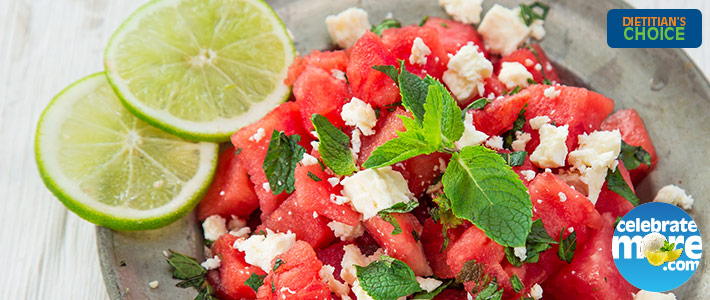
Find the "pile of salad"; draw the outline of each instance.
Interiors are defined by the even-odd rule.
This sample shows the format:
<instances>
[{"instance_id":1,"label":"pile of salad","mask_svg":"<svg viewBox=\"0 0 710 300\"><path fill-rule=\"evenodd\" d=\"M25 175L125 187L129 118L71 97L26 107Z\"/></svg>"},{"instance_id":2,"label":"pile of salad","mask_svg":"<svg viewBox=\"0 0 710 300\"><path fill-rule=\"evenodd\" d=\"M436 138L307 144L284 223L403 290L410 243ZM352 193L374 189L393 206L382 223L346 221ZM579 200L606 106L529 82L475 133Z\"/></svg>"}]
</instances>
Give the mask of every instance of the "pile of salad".
<instances>
[{"instance_id":1,"label":"pile of salad","mask_svg":"<svg viewBox=\"0 0 710 300\"><path fill-rule=\"evenodd\" d=\"M544 38L549 5L538 2L510 8L495 4L482 16L482 0L438 0L451 19L424 17L419 24L404 25L391 16L372 26L365 10L353 7L324 19L337 50L294 55L292 39L278 17L263 1L154 0L142 7L117 30L105 50L105 71L80 80L60 93L44 112L38 128L36 148L39 170L49 189L69 208L88 221L117 230L143 230L164 227L194 209L204 231L206 259L196 259L175 251L165 252L178 287L197 289L197 299L329 299L352 300L449 299L636 299L675 299L675 295L639 291L617 272L610 249L616 221L640 203L633 188L656 167L658 156L640 115L633 109L614 111L614 101L599 93L563 84L554 66L536 41ZM691 209L694 200L680 188L669 184L653 199ZM147 284L157 290L159 281Z\"/></svg>"},{"instance_id":2,"label":"pile of salad","mask_svg":"<svg viewBox=\"0 0 710 300\"><path fill-rule=\"evenodd\" d=\"M534 40L544 37L543 23L549 8L541 2L512 9L495 4L480 20L480 1L439 1L455 20L426 17L418 24L404 26L391 17L372 27L366 11L353 7L324 20L333 39L342 50L312 52L297 58L291 65L285 83L293 87L293 99L276 107L260 120L239 130L231 137L232 147L221 152L215 178L197 209L209 247L204 276L218 299L543 299L645 299L674 296L640 291L623 279L615 267L610 250L615 221L640 203L633 189L654 167L659 159L639 114L633 108L613 112L614 100L583 88L562 85L554 66ZM693 198L671 185L656 199L690 208Z\"/></svg>"}]
</instances>

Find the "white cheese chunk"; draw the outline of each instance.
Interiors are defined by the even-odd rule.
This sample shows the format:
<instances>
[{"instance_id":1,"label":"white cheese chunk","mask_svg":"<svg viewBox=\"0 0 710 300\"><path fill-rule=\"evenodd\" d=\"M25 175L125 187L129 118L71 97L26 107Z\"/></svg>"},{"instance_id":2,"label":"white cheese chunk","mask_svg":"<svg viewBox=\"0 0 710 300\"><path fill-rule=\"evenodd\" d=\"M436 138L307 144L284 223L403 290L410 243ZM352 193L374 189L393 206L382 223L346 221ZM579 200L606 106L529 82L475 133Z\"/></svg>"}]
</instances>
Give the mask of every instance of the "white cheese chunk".
<instances>
[{"instance_id":1,"label":"white cheese chunk","mask_svg":"<svg viewBox=\"0 0 710 300\"><path fill-rule=\"evenodd\" d=\"M480 16L482 11L482 4L483 0L439 0L439 3L445 10L453 19L462 23L469 24L478 24L481 20Z\"/></svg>"},{"instance_id":2,"label":"white cheese chunk","mask_svg":"<svg viewBox=\"0 0 710 300\"><path fill-rule=\"evenodd\" d=\"M330 15L326 17L325 22L329 33L333 41L340 47L345 49L353 46L358 39L371 27L368 17L368 13L364 10L360 8L351 7L343 11L336 15Z\"/></svg>"},{"instance_id":3,"label":"white cheese chunk","mask_svg":"<svg viewBox=\"0 0 710 300\"><path fill-rule=\"evenodd\" d=\"M514 247L514 255L522 261L524 261L527 257L527 251L525 246L521 246L523 247Z\"/></svg>"},{"instance_id":4,"label":"white cheese chunk","mask_svg":"<svg viewBox=\"0 0 710 300\"><path fill-rule=\"evenodd\" d=\"M498 150L502 150L504 142L502 137L500 136L491 136L486 142L486 146L493 149Z\"/></svg>"},{"instance_id":5,"label":"white cheese chunk","mask_svg":"<svg viewBox=\"0 0 710 300\"><path fill-rule=\"evenodd\" d=\"M338 69L331 69L331 76L332 76L337 79L342 81L346 81L345 72L342 71Z\"/></svg>"},{"instance_id":6,"label":"white cheese chunk","mask_svg":"<svg viewBox=\"0 0 710 300\"><path fill-rule=\"evenodd\" d=\"M691 209L694 202L693 197L688 195L684 190L677 186L671 184L663 187L658 192L656 196L653 201L656 202L662 202L671 204L676 205L682 208L687 210Z\"/></svg>"},{"instance_id":7,"label":"white cheese chunk","mask_svg":"<svg viewBox=\"0 0 710 300\"><path fill-rule=\"evenodd\" d=\"M480 145L488 139L488 135L480 131L476 130L475 126L473 123L473 115L469 113L465 114L464 127L464 131L460 139L454 143L456 147L461 148L468 146Z\"/></svg>"},{"instance_id":8,"label":"white cheese chunk","mask_svg":"<svg viewBox=\"0 0 710 300\"><path fill-rule=\"evenodd\" d=\"M355 97L353 97L350 102L346 103L342 108L341 116L347 125L352 126L356 126L364 135L368 136L374 134L373 128L376 124L377 120L376 113L372 107L367 103Z\"/></svg>"},{"instance_id":9,"label":"white cheese chunk","mask_svg":"<svg viewBox=\"0 0 710 300\"><path fill-rule=\"evenodd\" d=\"M342 270L341 271L341 278L349 284L353 284L357 278L356 273L355 265L359 266L364 267L368 265L372 262L379 259L383 252L380 248L372 255L367 257L363 255L359 248L356 245L350 244L343 246L344 254L341 263Z\"/></svg>"},{"instance_id":10,"label":"white cheese chunk","mask_svg":"<svg viewBox=\"0 0 710 300\"><path fill-rule=\"evenodd\" d=\"M522 132L520 131L516 131L516 139L511 143L511 147L513 151L525 151L527 143L532 139L532 138L531 134Z\"/></svg>"},{"instance_id":11,"label":"white cheese chunk","mask_svg":"<svg viewBox=\"0 0 710 300\"><path fill-rule=\"evenodd\" d=\"M546 33L545 29L544 28L544 20L540 19L536 19L529 25L530 31L530 36L535 39L539 40L543 39Z\"/></svg>"},{"instance_id":12,"label":"white cheese chunk","mask_svg":"<svg viewBox=\"0 0 710 300\"><path fill-rule=\"evenodd\" d=\"M364 226L360 223L356 226L352 226L347 224L335 221L330 221L327 225L334 233L335 236L339 238L343 241L352 241L364 234L365 230Z\"/></svg>"},{"instance_id":13,"label":"white cheese chunk","mask_svg":"<svg viewBox=\"0 0 710 300\"><path fill-rule=\"evenodd\" d=\"M459 49L457 53L451 57L447 65L447 69L443 74L442 79L458 101L464 101L474 95L482 94L484 90L484 80L492 76L493 68L491 63L483 54L478 51L478 47L472 43L468 43Z\"/></svg>"},{"instance_id":14,"label":"white cheese chunk","mask_svg":"<svg viewBox=\"0 0 710 300\"><path fill-rule=\"evenodd\" d=\"M308 166L318 164L318 159L306 153L305 153L302 158L301 163L304 166Z\"/></svg>"},{"instance_id":15,"label":"white cheese chunk","mask_svg":"<svg viewBox=\"0 0 710 300\"><path fill-rule=\"evenodd\" d=\"M201 263L201 266L207 270L211 270L219 268L221 263L221 258L220 260L219 256L214 256L213 258L209 258L205 260L205 261Z\"/></svg>"},{"instance_id":16,"label":"white cheese chunk","mask_svg":"<svg viewBox=\"0 0 710 300\"><path fill-rule=\"evenodd\" d=\"M568 151L566 141L568 134L568 125L561 126L557 127L550 124L544 124L539 128L540 139L540 143L530 156L531 162L541 168L551 168L564 166Z\"/></svg>"},{"instance_id":17,"label":"white cheese chunk","mask_svg":"<svg viewBox=\"0 0 710 300\"><path fill-rule=\"evenodd\" d=\"M560 95L561 91L555 89L555 86L550 86L544 90L544 96L551 99L555 99L556 97Z\"/></svg>"},{"instance_id":18,"label":"white cheese chunk","mask_svg":"<svg viewBox=\"0 0 710 300\"><path fill-rule=\"evenodd\" d=\"M547 124L551 122L551 119L547 116L538 116L529 120L529 123L532 129L536 130L541 129L539 128L543 126L541 125Z\"/></svg>"},{"instance_id":19,"label":"white cheese chunk","mask_svg":"<svg viewBox=\"0 0 710 300\"><path fill-rule=\"evenodd\" d=\"M331 177L327 179L327 182L333 187L334 187L340 183L340 178L336 177Z\"/></svg>"},{"instance_id":20,"label":"white cheese chunk","mask_svg":"<svg viewBox=\"0 0 710 300\"><path fill-rule=\"evenodd\" d=\"M416 280L418 282L421 289L427 292L432 292L442 284L442 281L440 281L434 278L426 278L418 276L417 275Z\"/></svg>"},{"instance_id":21,"label":"white cheese chunk","mask_svg":"<svg viewBox=\"0 0 710 300\"><path fill-rule=\"evenodd\" d=\"M587 185L587 196L590 201L595 204L604 182L607 174L607 170L615 170L617 163L617 158L619 154L621 145L621 135L617 129L612 131L596 131L589 134L583 134L578 136L579 146L576 150L570 152L568 161L575 169L579 170L581 181Z\"/></svg>"},{"instance_id":22,"label":"white cheese chunk","mask_svg":"<svg viewBox=\"0 0 710 300\"><path fill-rule=\"evenodd\" d=\"M426 45L420 37L416 37L413 42L409 59L410 64L414 65L418 65L422 66L426 64L427 60L427 56L432 53L431 52L430 48Z\"/></svg>"},{"instance_id":23,"label":"white cheese chunk","mask_svg":"<svg viewBox=\"0 0 710 300\"><path fill-rule=\"evenodd\" d=\"M522 44L530 33L530 29L522 20L517 9L509 9L496 3L486 14L477 30L482 36L485 41L489 51L495 54L499 54L506 55L516 50L518 46Z\"/></svg>"},{"instance_id":24,"label":"white cheese chunk","mask_svg":"<svg viewBox=\"0 0 710 300\"><path fill-rule=\"evenodd\" d=\"M150 283L148 284L151 289L154 289L158 287L159 285L159 281L150 281L152 282L148 282Z\"/></svg>"},{"instance_id":25,"label":"white cheese chunk","mask_svg":"<svg viewBox=\"0 0 710 300\"><path fill-rule=\"evenodd\" d=\"M537 300L542 298L543 294L543 290L541 286L537 283L531 287L530 291L530 295L533 299Z\"/></svg>"},{"instance_id":26,"label":"white cheese chunk","mask_svg":"<svg viewBox=\"0 0 710 300\"><path fill-rule=\"evenodd\" d=\"M350 289L347 284L341 282L334 277L334 273L335 267L328 265L323 265L319 272L319 276L322 282L327 284L331 292L341 297L341 300L348 296Z\"/></svg>"},{"instance_id":27,"label":"white cheese chunk","mask_svg":"<svg viewBox=\"0 0 710 300\"><path fill-rule=\"evenodd\" d=\"M245 261L250 264L259 267L267 273L271 270L271 262L276 256L284 253L290 249L296 240L296 235L290 232L284 233L276 233L267 228L266 231L266 236L259 234L253 235L247 239L240 239L236 240L233 246L240 251L245 253Z\"/></svg>"},{"instance_id":28,"label":"white cheese chunk","mask_svg":"<svg viewBox=\"0 0 710 300\"><path fill-rule=\"evenodd\" d=\"M525 178L528 181L532 181L536 176L536 172L533 170L522 170L521 173Z\"/></svg>"},{"instance_id":29,"label":"white cheese chunk","mask_svg":"<svg viewBox=\"0 0 710 300\"><path fill-rule=\"evenodd\" d=\"M355 162L356 161L357 161L359 154L360 153L362 144L361 137L362 134L360 130L356 128L352 131L351 142L351 152Z\"/></svg>"},{"instance_id":30,"label":"white cheese chunk","mask_svg":"<svg viewBox=\"0 0 710 300\"><path fill-rule=\"evenodd\" d=\"M226 220L222 217L218 215L213 215L206 218L202 224L205 240L215 241L222 235L227 233Z\"/></svg>"},{"instance_id":31,"label":"white cheese chunk","mask_svg":"<svg viewBox=\"0 0 710 300\"><path fill-rule=\"evenodd\" d=\"M524 88L529 86L528 80L534 79L533 78L532 74L521 64L517 62L502 62L501 69L498 78L500 82L504 84L508 90L512 90L517 86Z\"/></svg>"},{"instance_id":32,"label":"white cheese chunk","mask_svg":"<svg viewBox=\"0 0 710 300\"><path fill-rule=\"evenodd\" d=\"M390 166L377 169L367 169L345 178L340 182L343 186L343 195L349 199L355 210L363 214L363 218L366 220L376 215L380 210L388 208L397 203L411 201L413 195L409 190L407 183L401 173L393 170Z\"/></svg>"},{"instance_id":33,"label":"white cheese chunk","mask_svg":"<svg viewBox=\"0 0 710 300\"><path fill-rule=\"evenodd\" d=\"M265 137L265 132L264 128L258 128L256 132L251 136L249 137L249 141L259 142L261 139Z\"/></svg>"},{"instance_id":34,"label":"white cheese chunk","mask_svg":"<svg viewBox=\"0 0 710 300\"><path fill-rule=\"evenodd\" d=\"M653 292L642 290L641 290L634 296L634 300L676 300L676 296L672 293L664 294L666 293Z\"/></svg>"}]
</instances>

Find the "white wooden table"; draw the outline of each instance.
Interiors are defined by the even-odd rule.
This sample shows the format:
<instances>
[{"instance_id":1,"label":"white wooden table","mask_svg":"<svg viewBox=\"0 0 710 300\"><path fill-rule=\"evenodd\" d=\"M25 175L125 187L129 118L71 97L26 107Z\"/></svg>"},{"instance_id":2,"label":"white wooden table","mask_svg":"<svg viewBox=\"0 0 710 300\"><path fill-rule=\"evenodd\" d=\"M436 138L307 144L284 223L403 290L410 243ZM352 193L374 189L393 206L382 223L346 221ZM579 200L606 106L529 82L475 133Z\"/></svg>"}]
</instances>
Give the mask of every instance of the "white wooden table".
<instances>
[{"instance_id":1,"label":"white wooden table","mask_svg":"<svg viewBox=\"0 0 710 300\"><path fill-rule=\"evenodd\" d=\"M47 191L38 175L33 153L33 140L39 115L54 95L67 85L84 76L102 70L102 55L104 47L115 28L146 0L1 0L0 5L0 144L0 213L0 288L0 299L108 299L99 267L95 241L95 227L67 210ZM710 14L710 1L696 0L689 1L631 0L632 4L640 8L700 8L705 13ZM710 30L704 30L705 46L687 51L706 74L710 73ZM704 24L710 24L704 16Z\"/></svg>"}]
</instances>

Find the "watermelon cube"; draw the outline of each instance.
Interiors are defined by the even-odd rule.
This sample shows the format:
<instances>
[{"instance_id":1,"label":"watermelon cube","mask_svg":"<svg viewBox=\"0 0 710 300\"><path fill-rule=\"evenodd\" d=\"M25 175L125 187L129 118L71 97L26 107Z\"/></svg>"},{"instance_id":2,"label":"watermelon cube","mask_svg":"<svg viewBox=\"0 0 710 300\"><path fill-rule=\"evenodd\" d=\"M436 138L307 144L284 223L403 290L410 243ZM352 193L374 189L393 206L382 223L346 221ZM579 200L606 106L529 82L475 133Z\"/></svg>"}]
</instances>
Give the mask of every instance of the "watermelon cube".
<instances>
[{"instance_id":1,"label":"watermelon cube","mask_svg":"<svg viewBox=\"0 0 710 300\"><path fill-rule=\"evenodd\" d=\"M253 274L262 275L267 275L261 268L247 264L244 259L245 254L234 248L233 245L238 238L230 234L225 234L216 240L211 249L212 253L220 257L221 259L220 267L215 271L209 271L207 278L210 284L215 288L216 296L224 300L237 300L247 298L255 298L256 294L254 290L243 283Z\"/></svg>"},{"instance_id":2,"label":"watermelon cube","mask_svg":"<svg viewBox=\"0 0 710 300\"><path fill-rule=\"evenodd\" d=\"M268 185L268 181L263 168L263 164L268 148L271 136L274 131L282 131L289 136L296 134L301 135L301 140L299 144L308 150L310 147L310 133L303 128L303 123L299 109L299 105L294 102L287 102L278 106L260 120L237 131L231 138L232 144L238 149L242 148L238 157L241 164L244 165L251 180L254 185L262 213L262 220L265 220L288 196L285 192L275 196Z\"/></svg>"},{"instance_id":3,"label":"watermelon cube","mask_svg":"<svg viewBox=\"0 0 710 300\"><path fill-rule=\"evenodd\" d=\"M421 236L421 240L425 254L432 268L434 275L440 278L453 278L457 275L451 268L447 262L447 257L451 247L447 246L442 252L442 247L444 243L444 238L442 230L443 226L432 219L428 219L424 222L423 231ZM459 227L447 230L447 235L449 239L449 245L452 245L466 229L463 225Z\"/></svg>"},{"instance_id":4,"label":"watermelon cube","mask_svg":"<svg viewBox=\"0 0 710 300\"><path fill-rule=\"evenodd\" d=\"M326 51L320 52L322 51L313 50L312 52L302 57L297 57L289 67L287 77L284 82L287 85L292 85L305 69L308 66L319 68L331 74L331 70L337 70L345 72L349 58L346 52L342 50Z\"/></svg>"},{"instance_id":5,"label":"watermelon cube","mask_svg":"<svg viewBox=\"0 0 710 300\"><path fill-rule=\"evenodd\" d=\"M249 179L246 168L240 161L235 154L235 147L229 147L220 153L213 181L197 208L197 217L202 221L208 217L216 214L228 219L233 215L243 217L249 216L259 206L259 201L254 190L253 185Z\"/></svg>"},{"instance_id":6,"label":"watermelon cube","mask_svg":"<svg viewBox=\"0 0 710 300\"><path fill-rule=\"evenodd\" d=\"M399 89L391 78L379 71L372 69L373 66L380 65L398 65L396 58L385 46L379 36L369 31L361 37L351 49L350 58L347 68L346 74L348 79L354 96L374 106L382 107L383 108L401 100Z\"/></svg>"},{"instance_id":7,"label":"watermelon cube","mask_svg":"<svg viewBox=\"0 0 710 300\"><path fill-rule=\"evenodd\" d=\"M490 57L485 49L483 40L473 26L452 20L434 17L429 17L424 25L427 28L433 28L437 30L439 34L440 42L448 54L455 54L461 47L469 42L473 42L486 57Z\"/></svg>"},{"instance_id":8,"label":"watermelon cube","mask_svg":"<svg viewBox=\"0 0 710 300\"><path fill-rule=\"evenodd\" d=\"M264 283L258 290L257 299L280 300L284 300L288 299L295 300L332 299L330 290L327 284L321 281L319 273L323 265L316 255L316 253L310 245L302 241L297 241L288 251L274 258L271 264L273 269L277 260L283 262L265 278Z\"/></svg>"},{"instance_id":9,"label":"watermelon cube","mask_svg":"<svg viewBox=\"0 0 710 300\"><path fill-rule=\"evenodd\" d=\"M487 105L483 110L473 110L471 111L476 129L485 133L490 136L499 135L511 129L521 110L530 100L531 96L529 89L525 89L511 96L506 96L501 99L495 100Z\"/></svg>"},{"instance_id":10,"label":"watermelon cube","mask_svg":"<svg viewBox=\"0 0 710 300\"><path fill-rule=\"evenodd\" d=\"M473 260L484 265L484 272L488 274L491 278L495 277L499 285L507 292L512 290L508 274L502 268L501 263L505 257L504 247L489 239L484 232L475 226L470 226L463 232L457 240L450 243L446 258L447 262L454 274L458 274L466 262ZM478 282L464 282L465 290L471 290Z\"/></svg>"},{"instance_id":11,"label":"watermelon cube","mask_svg":"<svg viewBox=\"0 0 710 300\"><path fill-rule=\"evenodd\" d=\"M331 123L337 127L342 127L345 125L340 115L342 110L342 106L348 102L351 97L349 88L347 84L344 80L336 79L329 72L317 67L307 66L303 72L293 85L293 93L300 108L300 112L304 123L303 126L308 132L315 130L310 118L315 114L319 114L325 116Z\"/></svg>"},{"instance_id":12,"label":"watermelon cube","mask_svg":"<svg viewBox=\"0 0 710 300\"><path fill-rule=\"evenodd\" d=\"M436 29L429 27L420 27L416 25L410 25L400 28L393 28L384 30L382 34L382 41L388 50L392 52L396 58L405 61L405 66L407 70L423 78L428 75L439 79L447 69L448 59L447 52L441 43L439 33ZM423 66L418 64L412 64L409 59L412 52L413 43L416 38L420 38L431 52L427 57L426 63Z\"/></svg>"},{"instance_id":13,"label":"watermelon cube","mask_svg":"<svg viewBox=\"0 0 710 300\"><path fill-rule=\"evenodd\" d=\"M596 210L601 214L606 213L610 213L615 218L618 216L623 216L632 209L634 208L634 205L623 197L608 189L606 181L605 182L599 195L599 197L595 206ZM617 168L628 185L633 191L634 189L629 173L621 162L620 160Z\"/></svg>"},{"instance_id":14,"label":"watermelon cube","mask_svg":"<svg viewBox=\"0 0 710 300\"><path fill-rule=\"evenodd\" d=\"M633 109L626 109L615 112L602 122L601 128L604 130L612 130L617 129L621 132L622 140L630 145L637 146L641 146L645 150L651 154L651 168L643 164L635 169L629 171L632 180L634 184L638 184L654 168L658 161L658 155L644 124L639 114Z\"/></svg>"},{"instance_id":15,"label":"watermelon cube","mask_svg":"<svg viewBox=\"0 0 710 300\"><path fill-rule=\"evenodd\" d=\"M343 281L340 275L342 269L342 265L341 263L345 252L343 247L346 245L351 244L351 242L342 242L335 243L327 247L317 250L316 253L318 258L324 265L328 265L334 267L334 278L340 281Z\"/></svg>"},{"instance_id":16,"label":"watermelon cube","mask_svg":"<svg viewBox=\"0 0 710 300\"><path fill-rule=\"evenodd\" d=\"M313 248L318 249L330 244L335 238L333 232L327 225L330 220L325 217L313 214L313 211L305 210L297 204L297 198L294 194L282 203L263 223L264 227L268 228L276 232L285 232L290 231L296 234L296 238L310 244Z\"/></svg>"},{"instance_id":17,"label":"watermelon cube","mask_svg":"<svg viewBox=\"0 0 710 300\"><path fill-rule=\"evenodd\" d=\"M507 62L517 62L523 65L529 73L533 75L533 79L538 83L543 83L543 81L546 77L551 83L560 83L560 79L555 69L541 47L537 44L531 44L530 47L534 49L534 51L527 47L521 48L501 58L500 63Z\"/></svg>"},{"instance_id":18,"label":"watermelon cube","mask_svg":"<svg viewBox=\"0 0 710 300\"><path fill-rule=\"evenodd\" d=\"M422 226L412 214L408 213L399 214L394 212L392 215L397 221L402 230L400 234L392 235L394 227L389 223L378 216L365 220L364 224L367 232L371 234L380 246L385 249L386 254L403 261L409 265L417 276L428 276L433 274L432 270L427 261L422 245L418 240L422 232Z\"/></svg>"}]
</instances>

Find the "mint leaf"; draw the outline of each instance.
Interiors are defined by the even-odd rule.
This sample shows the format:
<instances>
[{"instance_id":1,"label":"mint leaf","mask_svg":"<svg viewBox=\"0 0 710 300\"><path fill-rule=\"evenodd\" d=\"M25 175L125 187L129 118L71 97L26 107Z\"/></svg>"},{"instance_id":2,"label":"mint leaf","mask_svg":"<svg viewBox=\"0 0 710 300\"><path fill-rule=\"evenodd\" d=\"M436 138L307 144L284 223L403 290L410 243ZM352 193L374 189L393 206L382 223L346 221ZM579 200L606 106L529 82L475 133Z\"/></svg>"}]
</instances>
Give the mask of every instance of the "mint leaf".
<instances>
[{"instance_id":1,"label":"mint leaf","mask_svg":"<svg viewBox=\"0 0 710 300\"><path fill-rule=\"evenodd\" d=\"M465 261L462 268L455 277L455 282L458 284L471 281L476 282L480 282L484 275L484 268L485 266L481 263L477 263L476 260Z\"/></svg>"},{"instance_id":2,"label":"mint leaf","mask_svg":"<svg viewBox=\"0 0 710 300\"><path fill-rule=\"evenodd\" d=\"M632 170L638 168L642 163L649 167L651 166L651 156L645 149L640 146L633 146L628 144L622 140L621 145L621 151L619 155L619 158L623 163L627 170Z\"/></svg>"},{"instance_id":3,"label":"mint leaf","mask_svg":"<svg viewBox=\"0 0 710 300\"><path fill-rule=\"evenodd\" d=\"M397 84L398 84L398 78L399 72L396 67L397 66L389 65L376 65L371 68L378 71L379 71L385 74L389 77Z\"/></svg>"},{"instance_id":4,"label":"mint leaf","mask_svg":"<svg viewBox=\"0 0 710 300\"><path fill-rule=\"evenodd\" d=\"M396 235L402 233L402 230L397 221L391 213L406 213L411 212L414 208L418 207L419 203L417 200L412 200L406 203L402 202L398 203L388 208L379 211L378 214L381 218L391 224L394 228L391 234Z\"/></svg>"},{"instance_id":5,"label":"mint leaf","mask_svg":"<svg viewBox=\"0 0 710 300\"><path fill-rule=\"evenodd\" d=\"M381 36L383 31L387 29L394 28L401 28L402 24L397 20L393 19L384 19L380 24L372 26L371 31L376 34L380 36Z\"/></svg>"},{"instance_id":6,"label":"mint leaf","mask_svg":"<svg viewBox=\"0 0 710 300\"><path fill-rule=\"evenodd\" d=\"M514 152L506 153L502 152L498 153L504 160L509 166L514 167L520 166L524 164L527 153L526 151L516 151Z\"/></svg>"},{"instance_id":7,"label":"mint leaf","mask_svg":"<svg viewBox=\"0 0 710 300\"><path fill-rule=\"evenodd\" d=\"M281 259L282 258L277 258L274 264L273 271L275 272L279 267L285 263L286 262Z\"/></svg>"},{"instance_id":8,"label":"mint leaf","mask_svg":"<svg viewBox=\"0 0 710 300\"><path fill-rule=\"evenodd\" d=\"M676 244L674 243L669 244L668 241L664 241L664 246L660 248L660 251L663 252L669 252L674 250Z\"/></svg>"},{"instance_id":9,"label":"mint leaf","mask_svg":"<svg viewBox=\"0 0 710 300\"><path fill-rule=\"evenodd\" d=\"M463 111L465 113L470 110L483 110L487 104L491 103L491 101L484 97L483 97L474 101L466 107Z\"/></svg>"},{"instance_id":10,"label":"mint leaf","mask_svg":"<svg viewBox=\"0 0 710 300\"><path fill-rule=\"evenodd\" d=\"M348 136L339 129L330 123L327 118L316 113L311 119L320 140L319 151L324 164L330 168L335 173L339 175L349 175L357 170L350 148L350 140Z\"/></svg>"},{"instance_id":11,"label":"mint leaf","mask_svg":"<svg viewBox=\"0 0 710 300\"><path fill-rule=\"evenodd\" d=\"M435 151L425 140L424 136L420 128L408 128L405 121L405 127L408 130L404 132L397 132L398 138L390 140L375 149L365 163L363 163L363 167L368 168L378 168L391 165L422 154L429 154ZM400 116L400 119L414 121L404 116Z\"/></svg>"},{"instance_id":12,"label":"mint leaf","mask_svg":"<svg viewBox=\"0 0 710 300\"><path fill-rule=\"evenodd\" d=\"M388 256L382 256L380 260L373 262L365 267L355 266L357 275L360 285L367 294L375 300L394 300L422 291L411 268L404 262Z\"/></svg>"},{"instance_id":13,"label":"mint leaf","mask_svg":"<svg viewBox=\"0 0 710 300\"><path fill-rule=\"evenodd\" d=\"M445 280L447 281L443 281L441 285L432 291L431 292L423 291L419 292L415 294L414 295L412 299L417 300L426 300L433 299L445 289L454 281L452 280Z\"/></svg>"},{"instance_id":14,"label":"mint leaf","mask_svg":"<svg viewBox=\"0 0 710 300\"><path fill-rule=\"evenodd\" d=\"M426 113L422 122L422 126L429 138L430 142L441 140L441 144L445 147L453 147L453 143L461 138L465 127L461 118L462 112L457 103L450 94L444 85L428 76L427 78L431 83L424 107ZM440 137L436 137L437 133Z\"/></svg>"},{"instance_id":15,"label":"mint leaf","mask_svg":"<svg viewBox=\"0 0 710 300\"><path fill-rule=\"evenodd\" d=\"M171 256L167 260L168 264L172 267L172 277L181 281L176 284L177 287L184 288L194 288L198 290L198 294L195 299L213 300L213 290L206 279L207 270L200 265L195 258L170 250Z\"/></svg>"},{"instance_id":16,"label":"mint leaf","mask_svg":"<svg viewBox=\"0 0 710 300\"><path fill-rule=\"evenodd\" d=\"M263 168L273 194L277 195L283 192L292 193L295 189L295 178L294 174L296 166L300 162L306 150L297 143L302 139L299 135L295 134L291 136L287 136L284 132L279 132L274 129L271 138L263 164Z\"/></svg>"},{"instance_id":17,"label":"mint leaf","mask_svg":"<svg viewBox=\"0 0 710 300\"><path fill-rule=\"evenodd\" d=\"M576 247L577 241L576 236L576 232L572 232L567 238L564 238L564 233L566 228L563 228L560 234L560 245L558 251L558 256L560 259L569 263L572 261Z\"/></svg>"},{"instance_id":18,"label":"mint leaf","mask_svg":"<svg viewBox=\"0 0 710 300\"><path fill-rule=\"evenodd\" d=\"M414 116L416 121L421 124L425 113L424 104L427 100L427 96L429 91L429 87L433 79L430 77L423 79L418 76L408 72L404 66L404 62L400 61L401 64L398 84L400 89L400 93L402 97L402 105L410 111Z\"/></svg>"},{"instance_id":19,"label":"mint leaf","mask_svg":"<svg viewBox=\"0 0 710 300\"><path fill-rule=\"evenodd\" d=\"M419 27L421 27L425 25L429 18L428 14L427 16L426 14L421 20L419 24Z\"/></svg>"},{"instance_id":20,"label":"mint leaf","mask_svg":"<svg viewBox=\"0 0 710 300\"><path fill-rule=\"evenodd\" d=\"M504 140L504 149L511 149L512 142L515 140L517 131L522 131L523 128L526 122L525 114L527 105L526 103L519 113L518 118L514 121L513 126L510 130L506 131L502 136Z\"/></svg>"},{"instance_id":21,"label":"mint leaf","mask_svg":"<svg viewBox=\"0 0 710 300\"><path fill-rule=\"evenodd\" d=\"M318 177L314 174L312 172L308 171L308 175L313 181L318 182L322 180L322 179Z\"/></svg>"},{"instance_id":22,"label":"mint leaf","mask_svg":"<svg viewBox=\"0 0 710 300\"><path fill-rule=\"evenodd\" d=\"M506 257L511 264L516 267L521 267L525 261L525 263L534 263L538 262L539 254L551 248L553 244L557 244L557 242L549 236L545 229L541 219L537 219L532 224L530 232L527 237L525 245L526 251L526 257L524 261L520 260L520 257L515 256L514 247L506 247L505 250Z\"/></svg>"},{"instance_id":23,"label":"mint leaf","mask_svg":"<svg viewBox=\"0 0 710 300\"><path fill-rule=\"evenodd\" d=\"M520 179L497 153L482 146L465 147L458 153L454 153L442 178L445 194L451 201L453 213L460 218L468 220L484 231L489 238L504 246L516 247L525 245L526 239L532 225L532 204L526 188Z\"/></svg>"},{"instance_id":24,"label":"mint leaf","mask_svg":"<svg viewBox=\"0 0 710 300\"><path fill-rule=\"evenodd\" d=\"M519 5L520 9L520 15L527 26L530 26L534 20L539 19L544 20L548 13L550 8L547 4L537 1L532 4L524 4L522 3ZM542 10L541 14L538 13L533 9L538 8Z\"/></svg>"},{"instance_id":25,"label":"mint leaf","mask_svg":"<svg viewBox=\"0 0 710 300\"><path fill-rule=\"evenodd\" d=\"M614 171L608 170L606 178L607 188L630 202L635 206L638 206L639 202L638 198L633 191L631 187L627 184L618 168Z\"/></svg>"},{"instance_id":26,"label":"mint leaf","mask_svg":"<svg viewBox=\"0 0 710 300\"><path fill-rule=\"evenodd\" d=\"M451 206L451 201L445 195L441 195L438 197L431 200L438 205L430 210L430 215L432 216L433 220L442 225L442 235L444 238L440 252L444 252L448 246L449 240L448 233L448 229L455 228L464 223L458 218L454 215Z\"/></svg>"},{"instance_id":27,"label":"mint leaf","mask_svg":"<svg viewBox=\"0 0 710 300\"><path fill-rule=\"evenodd\" d=\"M518 277L517 275L513 275L510 279L512 287L515 293L519 293L524 289L524 285Z\"/></svg>"},{"instance_id":28,"label":"mint leaf","mask_svg":"<svg viewBox=\"0 0 710 300\"><path fill-rule=\"evenodd\" d=\"M501 300L503 295L503 290L497 283L495 278L493 278L486 287L485 287L479 292L475 298L475 300Z\"/></svg>"},{"instance_id":29,"label":"mint leaf","mask_svg":"<svg viewBox=\"0 0 710 300\"><path fill-rule=\"evenodd\" d=\"M258 292L259 286L260 288L263 284L264 279L267 275L259 275L255 273L252 273L248 279L244 282L245 285L251 288L256 292Z\"/></svg>"}]
</instances>

